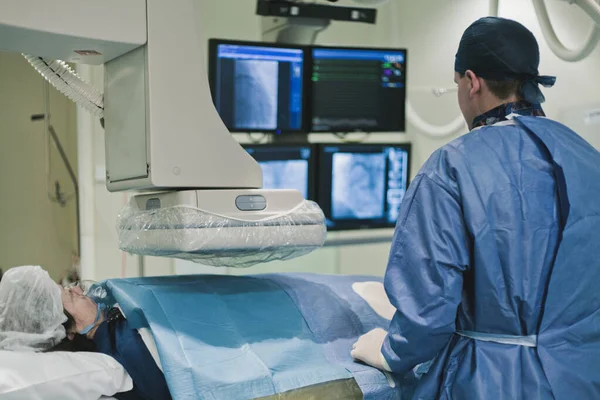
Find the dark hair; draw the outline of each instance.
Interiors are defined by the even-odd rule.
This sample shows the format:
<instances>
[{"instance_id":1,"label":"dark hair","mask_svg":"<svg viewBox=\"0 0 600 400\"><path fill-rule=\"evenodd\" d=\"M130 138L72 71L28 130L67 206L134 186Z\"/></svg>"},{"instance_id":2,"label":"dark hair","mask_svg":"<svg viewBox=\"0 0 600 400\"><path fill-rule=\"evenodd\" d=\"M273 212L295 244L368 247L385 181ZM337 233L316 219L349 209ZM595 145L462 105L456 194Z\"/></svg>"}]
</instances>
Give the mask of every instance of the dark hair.
<instances>
[{"instance_id":1,"label":"dark hair","mask_svg":"<svg viewBox=\"0 0 600 400\"><path fill-rule=\"evenodd\" d=\"M501 81L489 80L485 80L488 87L493 94L501 100L505 100L513 96L521 97L520 93L520 89L523 83L522 81L518 80L509 80Z\"/></svg>"},{"instance_id":2,"label":"dark hair","mask_svg":"<svg viewBox=\"0 0 600 400\"><path fill-rule=\"evenodd\" d=\"M503 81L484 79L482 78L486 83L488 87L492 94L501 100L505 100L513 96L521 97L520 93L520 89L524 81L514 79L508 80L501 80ZM466 75L460 74L461 79Z\"/></svg>"},{"instance_id":3,"label":"dark hair","mask_svg":"<svg viewBox=\"0 0 600 400\"><path fill-rule=\"evenodd\" d=\"M76 333L71 340L67 336L59 343L45 352L65 351L66 352L96 352L96 347L94 342L86 336ZM67 333L73 330L76 324L74 319L70 313L64 310L64 313L68 320L63 325Z\"/></svg>"}]
</instances>

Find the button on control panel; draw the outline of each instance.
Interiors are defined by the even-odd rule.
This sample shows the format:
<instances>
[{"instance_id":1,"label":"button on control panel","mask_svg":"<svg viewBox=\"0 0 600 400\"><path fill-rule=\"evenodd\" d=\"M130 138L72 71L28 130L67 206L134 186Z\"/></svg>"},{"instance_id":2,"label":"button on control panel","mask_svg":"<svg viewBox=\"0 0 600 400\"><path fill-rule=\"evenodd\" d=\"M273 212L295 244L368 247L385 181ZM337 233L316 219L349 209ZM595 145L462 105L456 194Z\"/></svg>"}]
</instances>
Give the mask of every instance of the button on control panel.
<instances>
[{"instance_id":1,"label":"button on control panel","mask_svg":"<svg viewBox=\"0 0 600 400\"><path fill-rule=\"evenodd\" d=\"M237 197L235 202L238 209L242 211L260 211L266 209L267 202L265 198L261 195L243 195Z\"/></svg>"}]
</instances>

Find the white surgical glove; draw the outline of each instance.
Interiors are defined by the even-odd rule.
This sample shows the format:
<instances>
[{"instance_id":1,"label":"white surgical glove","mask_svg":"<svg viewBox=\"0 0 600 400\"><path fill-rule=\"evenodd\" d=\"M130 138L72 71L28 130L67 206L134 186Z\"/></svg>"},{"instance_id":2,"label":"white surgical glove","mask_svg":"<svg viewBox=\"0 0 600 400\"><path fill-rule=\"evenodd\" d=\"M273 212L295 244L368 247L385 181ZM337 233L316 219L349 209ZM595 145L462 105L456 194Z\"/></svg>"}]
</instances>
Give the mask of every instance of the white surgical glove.
<instances>
[{"instance_id":1,"label":"white surgical glove","mask_svg":"<svg viewBox=\"0 0 600 400\"><path fill-rule=\"evenodd\" d=\"M353 346L351 353L352 359L360 361L381 370L392 372L386 361L381 351L383 342L387 335L386 331L380 328L377 328L360 337L356 343Z\"/></svg>"}]
</instances>

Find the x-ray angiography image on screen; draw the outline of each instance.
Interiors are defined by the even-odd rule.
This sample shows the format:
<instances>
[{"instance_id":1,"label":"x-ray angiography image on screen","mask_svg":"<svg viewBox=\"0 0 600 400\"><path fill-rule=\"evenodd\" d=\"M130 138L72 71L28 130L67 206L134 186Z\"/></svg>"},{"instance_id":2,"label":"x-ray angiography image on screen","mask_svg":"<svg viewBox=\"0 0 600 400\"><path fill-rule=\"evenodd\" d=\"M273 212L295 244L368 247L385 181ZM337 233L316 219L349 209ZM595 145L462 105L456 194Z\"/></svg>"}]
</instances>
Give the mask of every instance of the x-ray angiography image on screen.
<instances>
[{"instance_id":1,"label":"x-ray angiography image on screen","mask_svg":"<svg viewBox=\"0 0 600 400\"><path fill-rule=\"evenodd\" d=\"M284 47L270 43L255 42L241 42L216 39L210 39L209 44L209 80L213 101L220 117L231 132L271 132L275 133L292 132L303 132L307 129L303 107L305 100L304 48L297 46Z\"/></svg>"},{"instance_id":2,"label":"x-ray angiography image on screen","mask_svg":"<svg viewBox=\"0 0 600 400\"><path fill-rule=\"evenodd\" d=\"M394 226L399 216L401 206L408 184L410 145L400 144L326 144L319 147L318 160L319 176L317 198L327 218L328 229L339 230L389 228Z\"/></svg>"},{"instance_id":3,"label":"x-ray angiography image on screen","mask_svg":"<svg viewBox=\"0 0 600 400\"><path fill-rule=\"evenodd\" d=\"M341 153L333 154L332 177L332 200L331 209L333 219L375 219L384 217L385 180L384 178L386 162L386 156L382 153L373 154Z\"/></svg>"},{"instance_id":4,"label":"x-ray angiography image on screen","mask_svg":"<svg viewBox=\"0 0 600 400\"><path fill-rule=\"evenodd\" d=\"M238 60L235 65L235 113L234 124L236 128L257 129L271 130L277 128L278 96L278 75L279 63L275 61L253 60Z\"/></svg>"},{"instance_id":5,"label":"x-ray angiography image on screen","mask_svg":"<svg viewBox=\"0 0 600 400\"><path fill-rule=\"evenodd\" d=\"M296 189L302 194L304 198L308 198L308 189L307 185L308 179L308 160L285 160L283 161L273 161L259 162L263 173L263 187L266 189Z\"/></svg>"}]
</instances>

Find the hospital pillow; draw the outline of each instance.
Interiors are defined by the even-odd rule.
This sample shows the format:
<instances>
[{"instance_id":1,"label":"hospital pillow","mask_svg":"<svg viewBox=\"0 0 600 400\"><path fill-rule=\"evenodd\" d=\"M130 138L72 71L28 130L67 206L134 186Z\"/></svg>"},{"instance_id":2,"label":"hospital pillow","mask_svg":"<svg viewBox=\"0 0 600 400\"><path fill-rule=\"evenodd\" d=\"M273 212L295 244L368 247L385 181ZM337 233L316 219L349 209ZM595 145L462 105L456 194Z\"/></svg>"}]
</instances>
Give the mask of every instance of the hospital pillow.
<instances>
[{"instance_id":1,"label":"hospital pillow","mask_svg":"<svg viewBox=\"0 0 600 400\"><path fill-rule=\"evenodd\" d=\"M114 359L103 354L95 353L77 353L59 352L45 353L0 351L0 399L5 400L34 400L49 399L72 400L97 400L104 396L112 396L117 393L132 390L132 380L122 366Z\"/></svg>"}]
</instances>

